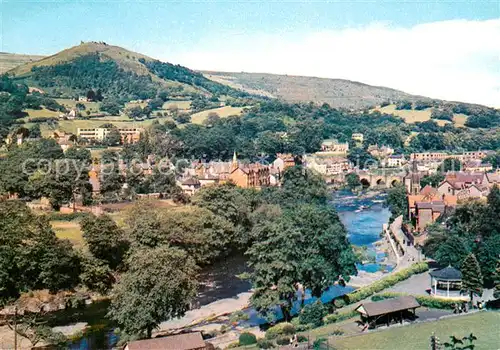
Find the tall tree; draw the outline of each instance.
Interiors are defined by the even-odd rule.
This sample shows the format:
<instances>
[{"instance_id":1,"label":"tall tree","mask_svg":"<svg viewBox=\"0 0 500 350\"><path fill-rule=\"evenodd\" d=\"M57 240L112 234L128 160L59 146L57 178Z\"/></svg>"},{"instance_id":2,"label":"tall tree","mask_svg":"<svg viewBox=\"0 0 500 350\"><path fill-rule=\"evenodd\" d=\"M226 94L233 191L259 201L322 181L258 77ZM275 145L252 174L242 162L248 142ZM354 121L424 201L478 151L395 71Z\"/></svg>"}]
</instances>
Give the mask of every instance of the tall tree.
<instances>
[{"instance_id":1,"label":"tall tree","mask_svg":"<svg viewBox=\"0 0 500 350\"><path fill-rule=\"evenodd\" d=\"M391 189L390 189L387 197L386 202L390 209L392 214L391 216L391 220L395 220L394 219L402 214L404 219L408 220L408 202L407 191L405 185L401 184Z\"/></svg>"},{"instance_id":2,"label":"tall tree","mask_svg":"<svg viewBox=\"0 0 500 350\"><path fill-rule=\"evenodd\" d=\"M98 259L106 261L111 268L114 269L120 265L127 249L127 245L125 241L123 232L112 218L107 215L94 216L90 215L82 220L81 225L83 236L91 254Z\"/></svg>"},{"instance_id":3,"label":"tall tree","mask_svg":"<svg viewBox=\"0 0 500 350\"><path fill-rule=\"evenodd\" d=\"M127 334L150 338L153 330L162 322L177 317L182 317L189 308L196 294L198 269L193 259L185 252L176 248L160 247L155 249L139 250L129 257L129 270L123 275L113 291L114 298L111 303L109 315L120 327Z\"/></svg>"},{"instance_id":4,"label":"tall tree","mask_svg":"<svg viewBox=\"0 0 500 350\"><path fill-rule=\"evenodd\" d=\"M472 302L474 295L481 296L483 292L483 279L480 267L475 255L471 253L466 257L461 266L462 278L462 292L470 294L470 301Z\"/></svg>"},{"instance_id":5,"label":"tall tree","mask_svg":"<svg viewBox=\"0 0 500 350\"><path fill-rule=\"evenodd\" d=\"M319 297L323 291L341 278L349 280L349 276L356 273L355 264L356 259L347 240L345 231L334 210L328 206L308 205L299 205L293 209L285 210L284 215L272 216L267 220L260 221L254 227L254 242L247 252L249 259L248 263L252 270L250 276L255 292L252 297L251 304L264 314L274 305L279 305L284 315L285 319L289 319L292 306L298 297L298 285L311 290L313 295Z\"/></svg>"},{"instance_id":6,"label":"tall tree","mask_svg":"<svg viewBox=\"0 0 500 350\"><path fill-rule=\"evenodd\" d=\"M47 218L34 213L21 201L5 201L0 203L0 304L17 297L21 292L36 289L48 289L54 292L64 288L72 288L78 283L79 261L69 242L58 239L53 231Z\"/></svg>"}]
</instances>

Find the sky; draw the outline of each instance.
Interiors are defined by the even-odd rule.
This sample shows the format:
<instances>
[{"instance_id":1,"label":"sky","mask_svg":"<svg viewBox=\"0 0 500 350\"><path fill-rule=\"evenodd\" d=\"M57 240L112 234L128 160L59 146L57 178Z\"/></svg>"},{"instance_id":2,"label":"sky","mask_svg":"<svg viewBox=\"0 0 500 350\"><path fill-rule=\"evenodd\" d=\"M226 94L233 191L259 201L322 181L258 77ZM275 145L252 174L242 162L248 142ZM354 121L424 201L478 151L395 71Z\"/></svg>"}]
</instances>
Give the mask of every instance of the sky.
<instances>
[{"instance_id":1,"label":"sky","mask_svg":"<svg viewBox=\"0 0 500 350\"><path fill-rule=\"evenodd\" d=\"M202 1L46 0L32 1L16 0L0 0L1 17L0 52L50 55L84 41L103 41L165 61L183 65L193 69L208 70L258 72L346 79L398 89L410 93L451 100L471 102L500 107L500 0L456 0L384 1L380 0L350 1L266 1L260 0Z\"/></svg>"}]
</instances>

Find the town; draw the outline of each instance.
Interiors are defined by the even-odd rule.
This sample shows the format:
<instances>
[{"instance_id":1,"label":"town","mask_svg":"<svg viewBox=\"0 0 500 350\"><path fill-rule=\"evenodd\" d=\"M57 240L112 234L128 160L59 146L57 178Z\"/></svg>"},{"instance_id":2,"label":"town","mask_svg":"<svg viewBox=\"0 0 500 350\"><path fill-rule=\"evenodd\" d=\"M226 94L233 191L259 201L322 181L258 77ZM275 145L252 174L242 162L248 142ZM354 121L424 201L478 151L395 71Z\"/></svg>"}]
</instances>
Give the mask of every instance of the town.
<instances>
[{"instance_id":1,"label":"town","mask_svg":"<svg viewBox=\"0 0 500 350\"><path fill-rule=\"evenodd\" d=\"M498 349L500 316L500 128L498 50L491 39L499 36L498 3L374 2L280 1L123 2L47 1L2 3L2 49L0 53L0 349L241 350L282 349L323 350Z\"/></svg>"}]
</instances>

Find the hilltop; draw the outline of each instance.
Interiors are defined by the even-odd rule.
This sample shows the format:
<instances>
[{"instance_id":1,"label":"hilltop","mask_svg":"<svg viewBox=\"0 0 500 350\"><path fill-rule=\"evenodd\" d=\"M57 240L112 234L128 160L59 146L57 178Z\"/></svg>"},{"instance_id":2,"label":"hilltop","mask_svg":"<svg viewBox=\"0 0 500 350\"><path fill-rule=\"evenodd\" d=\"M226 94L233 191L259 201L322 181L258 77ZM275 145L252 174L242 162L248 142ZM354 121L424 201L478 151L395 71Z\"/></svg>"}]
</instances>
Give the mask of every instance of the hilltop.
<instances>
[{"instance_id":1,"label":"hilltop","mask_svg":"<svg viewBox=\"0 0 500 350\"><path fill-rule=\"evenodd\" d=\"M16 67L30 62L37 61L45 57L44 56L38 55L32 55L16 54L0 52L0 74L15 68Z\"/></svg>"},{"instance_id":2,"label":"hilltop","mask_svg":"<svg viewBox=\"0 0 500 350\"><path fill-rule=\"evenodd\" d=\"M200 96L209 97L215 95L224 95L234 97L244 97L249 94L205 78L202 74L182 66L158 61L148 56L102 42L84 42L80 44L36 61L22 64L6 72L16 79L25 83L29 86L39 88L51 96L69 98L85 94L89 89L100 90L104 96L114 98L124 102L137 99L149 99L154 98L161 92L165 92L170 96Z\"/></svg>"}]
</instances>

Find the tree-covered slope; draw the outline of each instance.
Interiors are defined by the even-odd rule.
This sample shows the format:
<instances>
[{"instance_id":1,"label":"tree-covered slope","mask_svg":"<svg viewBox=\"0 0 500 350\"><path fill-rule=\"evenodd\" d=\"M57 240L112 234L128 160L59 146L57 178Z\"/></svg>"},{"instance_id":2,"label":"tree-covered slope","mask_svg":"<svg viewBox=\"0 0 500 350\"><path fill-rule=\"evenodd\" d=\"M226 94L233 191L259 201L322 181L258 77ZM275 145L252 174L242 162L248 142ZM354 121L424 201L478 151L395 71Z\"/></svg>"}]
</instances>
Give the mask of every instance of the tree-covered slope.
<instances>
[{"instance_id":1,"label":"tree-covered slope","mask_svg":"<svg viewBox=\"0 0 500 350\"><path fill-rule=\"evenodd\" d=\"M90 89L102 91L104 97L114 98L123 101L153 98L163 91L172 96L181 95L188 96L203 95L207 96L216 95L226 95L234 97L245 97L249 94L208 79L201 74L182 66L158 61L147 56L101 42L91 42L81 44L35 62L31 62L12 69L7 73L28 85L40 88L51 96L72 97L83 95Z\"/></svg>"}]
</instances>

